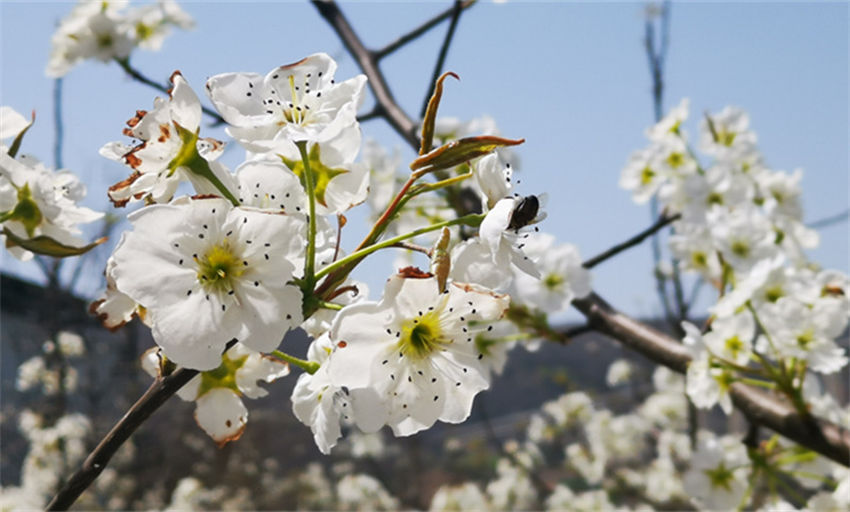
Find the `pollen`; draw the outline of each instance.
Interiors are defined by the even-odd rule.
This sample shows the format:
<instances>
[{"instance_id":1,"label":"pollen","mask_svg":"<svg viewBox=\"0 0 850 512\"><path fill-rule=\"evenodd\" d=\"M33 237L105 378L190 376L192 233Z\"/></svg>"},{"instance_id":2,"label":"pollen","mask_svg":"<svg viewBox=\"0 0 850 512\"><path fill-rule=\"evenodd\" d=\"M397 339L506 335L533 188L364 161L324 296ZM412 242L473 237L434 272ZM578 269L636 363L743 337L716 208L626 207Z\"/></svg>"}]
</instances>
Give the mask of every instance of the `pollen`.
<instances>
[{"instance_id":1,"label":"pollen","mask_svg":"<svg viewBox=\"0 0 850 512\"><path fill-rule=\"evenodd\" d=\"M452 340L444 336L440 323L439 315L435 312L430 312L415 319L409 319L403 323L400 338L396 345L400 354L407 356L415 360L423 359L429 357L431 353L448 345Z\"/></svg>"},{"instance_id":2,"label":"pollen","mask_svg":"<svg viewBox=\"0 0 850 512\"><path fill-rule=\"evenodd\" d=\"M218 289L232 289L231 280L240 276L244 271L245 267L240 265L241 257L235 253L227 240L222 242L211 247L202 257L197 259L199 267L197 277L199 282L207 288Z\"/></svg>"}]
</instances>

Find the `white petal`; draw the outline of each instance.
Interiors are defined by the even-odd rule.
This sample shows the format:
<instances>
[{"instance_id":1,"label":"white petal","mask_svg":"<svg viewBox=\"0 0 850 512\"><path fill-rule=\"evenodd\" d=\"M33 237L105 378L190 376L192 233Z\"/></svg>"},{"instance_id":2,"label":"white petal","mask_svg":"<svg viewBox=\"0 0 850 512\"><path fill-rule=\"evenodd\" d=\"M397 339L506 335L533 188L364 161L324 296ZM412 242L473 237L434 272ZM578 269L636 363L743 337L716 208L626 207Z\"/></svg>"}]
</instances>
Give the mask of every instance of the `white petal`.
<instances>
[{"instance_id":1,"label":"white petal","mask_svg":"<svg viewBox=\"0 0 850 512\"><path fill-rule=\"evenodd\" d=\"M214 388L197 399L196 403L195 418L198 424L220 447L231 441L239 440L247 424L248 412L239 396L231 390L226 388Z\"/></svg>"}]
</instances>

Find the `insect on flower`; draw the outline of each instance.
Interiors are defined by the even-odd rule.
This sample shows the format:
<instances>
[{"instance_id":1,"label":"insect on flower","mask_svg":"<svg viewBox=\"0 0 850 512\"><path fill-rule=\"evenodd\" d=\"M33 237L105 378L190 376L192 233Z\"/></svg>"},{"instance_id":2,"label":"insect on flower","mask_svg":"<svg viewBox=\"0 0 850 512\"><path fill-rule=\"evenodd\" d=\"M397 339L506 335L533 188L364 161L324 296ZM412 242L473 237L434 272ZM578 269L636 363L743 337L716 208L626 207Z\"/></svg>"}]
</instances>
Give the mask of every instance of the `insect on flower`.
<instances>
[{"instance_id":1,"label":"insect on flower","mask_svg":"<svg viewBox=\"0 0 850 512\"><path fill-rule=\"evenodd\" d=\"M545 218L545 214L538 215L541 199L545 199L543 196L539 197L535 195L527 195L518 200L514 208L507 229L516 231L530 224L541 221Z\"/></svg>"}]
</instances>

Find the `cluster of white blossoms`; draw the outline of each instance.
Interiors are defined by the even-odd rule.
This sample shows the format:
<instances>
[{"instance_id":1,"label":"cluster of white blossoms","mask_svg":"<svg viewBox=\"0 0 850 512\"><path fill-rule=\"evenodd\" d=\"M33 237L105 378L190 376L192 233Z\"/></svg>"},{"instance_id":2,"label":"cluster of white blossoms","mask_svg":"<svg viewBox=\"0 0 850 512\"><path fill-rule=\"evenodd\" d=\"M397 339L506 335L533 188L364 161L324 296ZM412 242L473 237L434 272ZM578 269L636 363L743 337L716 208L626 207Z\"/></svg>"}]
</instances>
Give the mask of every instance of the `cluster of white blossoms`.
<instances>
[{"instance_id":1,"label":"cluster of white blossoms","mask_svg":"<svg viewBox=\"0 0 850 512\"><path fill-rule=\"evenodd\" d=\"M84 342L79 335L66 331L61 331L55 336L56 341L51 340L45 341L42 347L42 354L33 356L19 365L15 387L20 392L38 389L46 396L51 396L61 392L72 392L76 390L78 379L78 372L73 366L67 366L60 369L49 360L57 359L62 360L81 357L85 352Z\"/></svg>"},{"instance_id":2,"label":"cluster of white blossoms","mask_svg":"<svg viewBox=\"0 0 850 512\"><path fill-rule=\"evenodd\" d=\"M34 120L28 122L21 114L4 105L0 110L0 226L2 230L0 241L14 257L23 261L31 259L35 253L57 256L80 254L91 248L78 236L82 233L78 225L94 222L102 218L103 214L77 204L86 196L86 188L71 171L63 169L54 172L32 155L18 154L25 134ZM11 138L10 146L5 144Z\"/></svg>"},{"instance_id":3,"label":"cluster of white blossoms","mask_svg":"<svg viewBox=\"0 0 850 512\"><path fill-rule=\"evenodd\" d=\"M686 99L646 133L652 145L634 154L622 174L621 185L633 192L635 200L642 203L655 194L668 215L682 214L674 224L669 246L683 270L694 271L716 288L720 299L712 309L710 329L704 332L690 323L682 324L686 332L685 342L694 356L687 375L688 396L698 407L709 408L719 403L726 413L732 412L728 386L743 377L739 371L748 371L802 404L803 385L810 371L831 375L846 365L848 358L834 340L845 330L850 316L850 279L839 271L822 270L807 260L804 251L818 245L818 234L804 225L800 196L801 170L789 173L768 169L756 145L756 134L750 130L747 113L729 106L717 114L707 115L700 126L699 149L713 160L707 167L697 160L682 126L689 113Z\"/></svg>"},{"instance_id":4,"label":"cluster of white blossoms","mask_svg":"<svg viewBox=\"0 0 850 512\"><path fill-rule=\"evenodd\" d=\"M128 9L128 0L80 0L78 4L60 23L51 40L51 52L45 73L50 77L62 77L79 62L89 59L95 59L105 62L127 59L135 47L158 50L173 26L186 30L194 27L194 21L179 6L174 0L159 0L155 3Z\"/></svg>"},{"instance_id":5,"label":"cluster of white blossoms","mask_svg":"<svg viewBox=\"0 0 850 512\"><path fill-rule=\"evenodd\" d=\"M486 135L451 141L414 161L419 166L400 187L393 176L371 193L370 178L397 172L398 160L371 145L359 161L361 135L356 113L364 94L365 76L335 82L336 63L326 54L317 54L265 73L224 73L208 79L205 92L228 125L226 130L246 151L246 160L233 171L217 160L225 143L201 136L202 109L199 98L179 72L172 73L169 98L157 98L151 111L138 110L123 132L135 141L106 143L100 154L130 168L130 176L108 189L115 207L141 202L145 205L128 216L133 229L123 234L106 267L107 289L91 309L108 328L118 328L136 316L149 325L160 351L149 356L148 372L166 376L172 363L202 372L180 395L196 402L198 424L220 444L240 437L248 415L240 397L261 397L255 382L271 381L286 374L289 366L269 362L272 357L304 368L292 396L294 414L312 429L319 450L328 454L348 424L368 433L387 425L399 436L411 435L440 421L458 423L469 417L475 395L489 387L493 371L503 367L505 350L516 340L516 329L493 328L505 315L513 295L540 315L562 311L573 299L590 293L589 277L574 246L560 246L533 225L543 218L539 197L514 193L511 167L492 149L521 142ZM430 272L409 266L390 276L380 302L368 300L366 287L347 277L360 260L376 250L437 233L439 242L428 252ZM367 200L380 211L368 238L349 256L338 245L346 211ZM406 214L430 210L419 198L430 197L446 206L445 188L470 178L469 192L484 209L443 216ZM286 332L300 326L314 339L305 361L277 350ZM174 197L182 181L192 184L196 195ZM414 183L430 173L437 181Z\"/></svg>"},{"instance_id":6,"label":"cluster of white blossoms","mask_svg":"<svg viewBox=\"0 0 850 512\"><path fill-rule=\"evenodd\" d=\"M91 423L83 414L70 414L63 416L50 425L46 425L43 417L25 408L18 417L19 429L29 443L29 448L21 468L20 485L15 487L0 487L0 510L31 510L43 508L60 483L61 474L60 470L66 471L81 462L87 453L87 438L91 432Z\"/></svg>"}]
</instances>

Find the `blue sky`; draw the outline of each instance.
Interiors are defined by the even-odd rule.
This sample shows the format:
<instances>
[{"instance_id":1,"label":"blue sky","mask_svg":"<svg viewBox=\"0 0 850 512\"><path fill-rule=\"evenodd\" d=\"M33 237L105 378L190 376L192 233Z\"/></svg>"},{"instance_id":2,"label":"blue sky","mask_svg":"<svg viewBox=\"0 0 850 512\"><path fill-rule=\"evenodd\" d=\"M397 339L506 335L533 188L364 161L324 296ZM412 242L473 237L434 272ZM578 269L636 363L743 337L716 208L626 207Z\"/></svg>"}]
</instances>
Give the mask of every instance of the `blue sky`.
<instances>
[{"instance_id":1,"label":"blue sky","mask_svg":"<svg viewBox=\"0 0 850 512\"><path fill-rule=\"evenodd\" d=\"M528 139L516 152L521 160L522 193L549 193L548 218L541 227L590 256L643 229L651 221L646 207L636 206L616 182L629 154L644 145L643 131L652 121L651 84L643 48L643 3L508 2L476 5L463 16L445 67L461 75L461 81L447 83L440 113L466 119L485 114L495 117L504 135ZM695 135L697 117L731 104L747 109L769 166L781 170L803 169L805 219L817 220L848 208L848 5L844 3L673 3L664 106L675 105L683 96L691 98L692 118L686 127ZM159 53L140 51L133 55L133 64L151 77L164 79L178 68L199 93L207 76L230 71L261 72L322 50L339 59L338 79L354 76L359 70L311 5L303 2L182 2L198 24L193 32L174 32ZM102 144L123 138L119 130L136 109L150 108L156 92L125 77L119 66L88 62L72 70L65 79L65 166L79 173L89 184L89 207L106 208L105 187L127 176L125 170L96 154ZM43 75L54 25L72 8L72 3L4 2L0 5L0 102L24 113L35 108L39 119L25 141L24 151L52 161L52 81ZM650 272L651 258L647 244L594 270L595 289L612 303L632 314L652 314L658 310ZM451 4L447 2L345 3L342 7L367 44L379 47ZM419 110L446 25L442 26L382 62L397 100L412 114ZM823 230L821 246L810 255L825 267L849 270L847 223ZM363 124L363 132L390 147L403 143L379 121ZM368 265L374 296L389 273L389 257ZM22 265L3 254L2 269L37 279L34 265ZM354 213L342 245L354 246L362 231ZM229 152L227 164L239 164L239 150ZM204 130L204 135L227 139L221 130ZM102 269L93 267L87 273L96 277Z\"/></svg>"}]
</instances>

